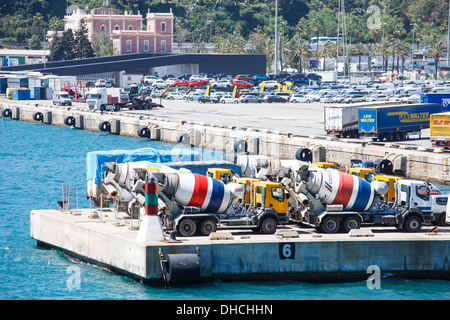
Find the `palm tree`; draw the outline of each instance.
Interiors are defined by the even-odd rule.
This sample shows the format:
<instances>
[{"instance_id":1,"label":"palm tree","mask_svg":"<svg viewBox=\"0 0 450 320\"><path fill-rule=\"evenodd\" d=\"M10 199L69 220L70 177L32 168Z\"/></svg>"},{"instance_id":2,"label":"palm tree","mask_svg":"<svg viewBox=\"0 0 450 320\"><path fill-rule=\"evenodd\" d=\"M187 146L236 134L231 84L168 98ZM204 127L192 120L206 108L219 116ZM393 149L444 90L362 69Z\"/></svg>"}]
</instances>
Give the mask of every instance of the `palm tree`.
<instances>
[{"instance_id":1,"label":"palm tree","mask_svg":"<svg viewBox=\"0 0 450 320\"><path fill-rule=\"evenodd\" d=\"M298 59L298 69L301 74L303 71L302 65L302 61L311 57L310 45L309 41L302 39L299 35L295 35L289 42L288 46L290 55L292 59L293 60Z\"/></svg>"},{"instance_id":2,"label":"palm tree","mask_svg":"<svg viewBox=\"0 0 450 320\"><path fill-rule=\"evenodd\" d=\"M400 72L399 60L402 59L402 74L403 72L403 68L405 59L409 56L410 50L410 44L405 42L405 41L399 39L395 39L394 41L395 53L397 57L397 72L401 73Z\"/></svg>"},{"instance_id":3,"label":"palm tree","mask_svg":"<svg viewBox=\"0 0 450 320\"><path fill-rule=\"evenodd\" d=\"M366 49L362 43L358 43L354 48L353 47L351 53L357 56L358 56L358 71L361 71L361 56L365 54L366 53Z\"/></svg>"},{"instance_id":4,"label":"palm tree","mask_svg":"<svg viewBox=\"0 0 450 320\"><path fill-rule=\"evenodd\" d=\"M437 80L438 69L439 61L440 56L444 55L447 51L446 45L442 42L444 41L440 41L436 43L435 43L429 48L428 52L428 56L434 58L435 62L435 79Z\"/></svg>"}]
</instances>

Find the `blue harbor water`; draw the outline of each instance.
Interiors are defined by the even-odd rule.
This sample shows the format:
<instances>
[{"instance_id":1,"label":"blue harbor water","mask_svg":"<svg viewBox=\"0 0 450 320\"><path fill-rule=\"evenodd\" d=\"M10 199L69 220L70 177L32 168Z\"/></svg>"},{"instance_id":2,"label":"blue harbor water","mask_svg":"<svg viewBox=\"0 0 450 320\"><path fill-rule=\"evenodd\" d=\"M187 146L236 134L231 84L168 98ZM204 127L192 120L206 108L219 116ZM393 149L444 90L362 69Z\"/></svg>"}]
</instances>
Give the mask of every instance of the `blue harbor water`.
<instances>
[{"instance_id":1,"label":"blue harbor water","mask_svg":"<svg viewBox=\"0 0 450 320\"><path fill-rule=\"evenodd\" d=\"M288 300L305 299L309 300L326 299L410 299L431 300L450 299L450 282L439 280L411 280L383 274L380 289L369 289L366 281L343 283L323 284L294 281L282 281L214 282L169 288L148 286L96 266L73 260L57 250L40 249L30 237L29 213L34 209L50 209L58 207L57 201L61 200L63 182L78 187L79 207L90 207L85 195L86 165L86 155L88 151L127 149L149 147L169 149L175 146L170 144L54 126L0 119L0 300L24 300L37 299L42 300L103 299L194 300ZM80 283L72 282L74 273L80 274Z\"/></svg>"}]
</instances>

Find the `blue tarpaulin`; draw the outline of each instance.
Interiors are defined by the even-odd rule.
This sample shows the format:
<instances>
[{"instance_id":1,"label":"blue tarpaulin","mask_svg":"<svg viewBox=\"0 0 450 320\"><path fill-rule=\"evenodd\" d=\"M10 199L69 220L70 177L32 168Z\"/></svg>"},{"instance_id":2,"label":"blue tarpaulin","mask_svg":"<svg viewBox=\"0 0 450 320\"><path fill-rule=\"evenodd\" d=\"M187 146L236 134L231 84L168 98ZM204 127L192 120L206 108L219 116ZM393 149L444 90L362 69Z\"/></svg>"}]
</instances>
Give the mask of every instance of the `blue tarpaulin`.
<instances>
[{"instance_id":1,"label":"blue tarpaulin","mask_svg":"<svg viewBox=\"0 0 450 320\"><path fill-rule=\"evenodd\" d=\"M105 163L110 162L122 163L140 161L148 161L157 163L161 163L185 161L201 161L201 155L199 152L186 148L175 148L168 150L161 150L150 148L141 148L143 149L127 150L93 151L87 153L87 171L86 173L88 181L94 179L97 186L101 179L102 167Z\"/></svg>"}]
</instances>

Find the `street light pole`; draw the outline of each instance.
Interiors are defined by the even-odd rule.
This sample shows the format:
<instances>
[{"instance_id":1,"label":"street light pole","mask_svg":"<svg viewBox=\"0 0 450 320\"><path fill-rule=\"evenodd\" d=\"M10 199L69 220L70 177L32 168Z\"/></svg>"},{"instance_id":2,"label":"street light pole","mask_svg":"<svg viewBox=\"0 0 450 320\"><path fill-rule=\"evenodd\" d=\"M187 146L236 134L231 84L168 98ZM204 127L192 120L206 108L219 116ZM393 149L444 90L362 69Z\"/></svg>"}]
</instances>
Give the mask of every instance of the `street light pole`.
<instances>
[{"instance_id":1,"label":"street light pole","mask_svg":"<svg viewBox=\"0 0 450 320\"><path fill-rule=\"evenodd\" d=\"M414 23L410 24L413 28L412 46L411 51L411 72L413 71L414 67L414 45L415 27L417 24L418 23Z\"/></svg>"},{"instance_id":2,"label":"street light pole","mask_svg":"<svg viewBox=\"0 0 450 320\"><path fill-rule=\"evenodd\" d=\"M278 0L275 0L275 76L278 72Z\"/></svg>"}]
</instances>

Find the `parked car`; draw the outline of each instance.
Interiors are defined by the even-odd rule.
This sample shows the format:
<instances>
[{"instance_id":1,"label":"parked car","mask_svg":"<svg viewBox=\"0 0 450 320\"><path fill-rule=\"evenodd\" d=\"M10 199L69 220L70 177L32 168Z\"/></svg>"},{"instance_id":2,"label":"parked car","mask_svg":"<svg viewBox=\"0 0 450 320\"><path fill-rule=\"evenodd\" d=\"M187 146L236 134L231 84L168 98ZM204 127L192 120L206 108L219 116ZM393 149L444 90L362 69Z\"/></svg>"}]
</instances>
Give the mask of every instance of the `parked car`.
<instances>
[{"instance_id":1,"label":"parked car","mask_svg":"<svg viewBox=\"0 0 450 320\"><path fill-rule=\"evenodd\" d=\"M389 100L389 97L387 95L381 94L378 94L374 95L366 96L365 101L371 101L369 102L376 101L385 101Z\"/></svg>"},{"instance_id":2,"label":"parked car","mask_svg":"<svg viewBox=\"0 0 450 320\"><path fill-rule=\"evenodd\" d=\"M154 81L155 82L158 78L159 80L159 77L151 75L148 75L144 77L143 82L146 85L152 85Z\"/></svg>"},{"instance_id":3,"label":"parked car","mask_svg":"<svg viewBox=\"0 0 450 320\"><path fill-rule=\"evenodd\" d=\"M257 75L253 75L251 79L254 81L263 81L270 80L270 76L265 75L261 74L255 74Z\"/></svg>"},{"instance_id":4,"label":"parked car","mask_svg":"<svg viewBox=\"0 0 450 320\"><path fill-rule=\"evenodd\" d=\"M241 75L237 75L234 79L235 80L239 80L248 81L252 79L252 77L250 75L246 74L239 74Z\"/></svg>"},{"instance_id":5,"label":"parked car","mask_svg":"<svg viewBox=\"0 0 450 320\"><path fill-rule=\"evenodd\" d=\"M184 87L187 86L185 87L189 86L190 82L188 80L184 80L180 79L182 80L178 80L174 82L173 86L182 86Z\"/></svg>"},{"instance_id":6,"label":"parked car","mask_svg":"<svg viewBox=\"0 0 450 320\"><path fill-rule=\"evenodd\" d=\"M264 89L271 90L278 89L279 85L280 85L277 81L273 80L269 80L271 81L267 81L264 83L262 83L259 85L260 89L263 85L264 87Z\"/></svg>"},{"instance_id":7,"label":"parked car","mask_svg":"<svg viewBox=\"0 0 450 320\"><path fill-rule=\"evenodd\" d=\"M268 95L264 97L265 102L270 103L274 102L278 102L285 103L287 101L284 97L275 95Z\"/></svg>"},{"instance_id":8,"label":"parked car","mask_svg":"<svg viewBox=\"0 0 450 320\"><path fill-rule=\"evenodd\" d=\"M168 93L166 98L170 100L181 100L183 99L185 95L183 93L176 91L174 92L170 92Z\"/></svg>"},{"instance_id":9,"label":"parked car","mask_svg":"<svg viewBox=\"0 0 450 320\"><path fill-rule=\"evenodd\" d=\"M190 101L198 101L198 100L203 94L201 93L196 92L192 93L185 97L185 99L186 99Z\"/></svg>"},{"instance_id":10,"label":"parked car","mask_svg":"<svg viewBox=\"0 0 450 320\"><path fill-rule=\"evenodd\" d=\"M248 89L253 87L253 85L248 82L240 80L234 80L232 84L233 87L236 86L239 88L248 88Z\"/></svg>"},{"instance_id":11,"label":"parked car","mask_svg":"<svg viewBox=\"0 0 450 320\"><path fill-rule=\"evenodd\" d=\"M228 94L223 96L219 99L220 103L238 103L239 101L239 99L237 98L232 97L232 96Z\"/></svg>"},{"instance_id":12,"label":"parked car","mask_svg":"<svg viewBox=\"0 0 450 320\"><path fill-rule=\"evenodd\" d=\"M212 103L216 103L218 102L218 98L204 95L203 95L201 96L200 96L198 100L200 103L204 103L208 102Z\"/></svg>"},{"instance_id":13,"label":"parked car","mask_svg":"<svg viewBox=\"0 0 450 320\"><path fill-rule=\"evenodd\" d=\"M232 86L232 81L228 80L222 80L224 79L217 81L212 84L212 87L215 88L231 88Z\"/></svg>"},{"instance_id":14,"label":"parked car","mask_svg":"<svg viewBox=\"0 0 450 320\"><path fill-rule=\"evenodd\" d=\"M157 79L152 83L152 87L156 89L156 88L161 89L167 87L167 85L165 81L161 79Z\"/></svg>"},{"instance_id":15,"label":"parked car","mask_svg":"<svg viewBox=\"0 0 450 320\"><path fill-rule=\"evenodd\" d=\"M167 86L171 87L172 85L173 87L174 83L178 80L175 78L167 78L165 81Z\"/></svg>"},{"instance_id":16,"label":"parked car","mask_svg":"<svg viewBox=\"0 0 450 320\"><path fill-rule=\"evenodd\" d=\"M304 97L304 94L297 93L293 94L289 99L289 102L295 103L300 102L300 99Z\"/></svg>"},{"instance_id":17,"label":"parked car","mask_svg":"<svg viewBox=\"0 0 450 320\"><path fill-rule=\"evenodd\" d=\"M105 79L98 79L95 83L95 87L106 87L106 84L107 80Z\"/></svg>"},{"instance_id":18,"label":"parked car","mask_svg":"<svg viewBox=\"0 0 450 320\"><path fill-rule=\"evenodd\" d=\"M243 103L247 103L251 102L260 103L264 102L264 99L255 95L242 95L239 99L239 101Z\"/></svg>"},{"instance_id":19,"label":"parked car","mask_svg":"<svg viewBox=\"0 0 450 320\"><path fill-rule=\"evenodd\" d=\"M204 85L206 85L210 82L206 79L200 79L198 80L190 81L189 86L190 87L196 87Z\"/></svg>"},{"instance_id":20,"label":"parked car","mask_svg":"<svg viewBox=\"0 0 450 320\"><path fill-rule=\"evenodd\" d=\"M360 94L355 94L357 95L351 95L343 99L343 102L346 103L362 102L366 100L365 99L364 95Z\"/></svg>"}]
</instances>

